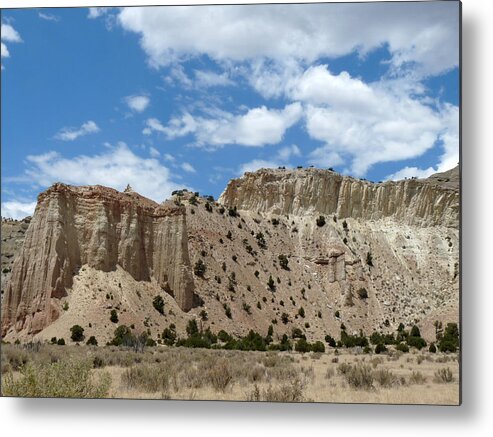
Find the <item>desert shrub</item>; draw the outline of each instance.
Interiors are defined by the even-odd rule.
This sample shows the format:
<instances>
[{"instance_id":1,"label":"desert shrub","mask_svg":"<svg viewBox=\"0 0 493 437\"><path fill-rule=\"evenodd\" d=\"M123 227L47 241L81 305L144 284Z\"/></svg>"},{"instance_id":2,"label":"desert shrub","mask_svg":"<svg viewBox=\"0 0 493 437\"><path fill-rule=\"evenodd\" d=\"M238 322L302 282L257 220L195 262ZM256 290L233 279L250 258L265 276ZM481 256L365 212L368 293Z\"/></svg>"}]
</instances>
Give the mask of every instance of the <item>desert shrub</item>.
<instances>
[{"instance_id":1,"label":"desert shrub","mask_svg":"<svg viewBox=\"0 0 493 437\"><path fill-rule=\"evenodd\" d=\"M293 327L291 336L293 339L298 338L304 338L306 341L306 336L305 336L300 328L294 328Z\"/></svg>"},{"instance_id":2,"label":"desert shrub","mask_svg":"<svg viewBox=\"0 0 493 437\"><path fill-rule=\"evenodd\" d=\"M251 315L251 306L245 302L244 303L243 301L242 308L247 314Z\"/></svg>"},{"instance_id":3,"label":"desert shrub","mask_svg":"<svg viewBox=\"0 0 493 437\"><path fill-rule=\"evenodd\" d=\"M413 337L421 337L420 332L420 331L417 325L413 325L413 326L410 332L410 336Z\"/></svg>"},{"instance_id":4,"label":"desert shrub","mask_svg":"<svg viewBox=\"0 0 493 437\"><path fill-rule=\"evenodd\" d=\"M436 371L435 373L434 382L439 383L450 383L454 381L454 377L452 371L448 367L446 368L442 368Z\"/></svg>"},{"instance_id":5,"label":"desert shrub","mask_svg":"<svg viewBox=\"0 0 493 437\"><path fill-rule=\"evenodd\" d=\"M341 330L341 344L346 347L349 348L358 346L360 347L364 347L368 346L368 339L365 337L361 335L349 335L345 330Z\"/></svg>"},{"instance_id":6,"label":"desert shrub","mask_svg":"<svg viewBox=\"0 0 493 437\"><path fill-rule=\"evenodd\" d=\"M335 371L333 367L328 367L325 374L325 379L330 379L335 376Z\"/></svg>"},{"instance_id":7,"label":"desert shrub","mask_svg":"<svg viewBox=\"0 0 493 437\"><path fill-rule=\"evenodd\" d=\"M136 340L135 336L132 333L130 329L126 325L122 325L115 329L114 334L114 338L110 343L115 346L119 346L121 345L126 346L130 346L134 344Z\"/></svg>"},{"instance_id":8,"label":"desert shrub","mask_svg":"<svg viewBox=\"0 0 493 437\"><path fill-rule=\"evenodd\" d=\"M396 384L398 380L396 376L390 371L387 369L380 369L373 372L373 377L379 384L382 387L388 388Z\"/></svg>"},{"instance_id":9,"label":"desert shrub","mask_svg":"<svg viewBox=\"0 0 493 437\"><path fill-rule=\"evenodd\" d=\"M64 346L66 344L64 338L59 338L57 341L57 345L62 346Z\"/></svg>"},{"instance_id":10,"label":"desert shrub","mask_svg":"<svg viewBox=\"0 0 493 437\"><path fill-rule=\"evenodd\" d=\"M200 259L195 263L194 268L194 274L199 277L203 277L206 271L206 266L202 259Z\"/></svg>"},{"instance_id":11,"label":"desert shrub","mask_svg":"<svg viewBox=\"0 0 493 437\"><path fill-rule=\"evenodd\" d=\"M165 303L163 297L159 295L158 295L156 296L155 296L152 303L154 308L161 314L163 315L164 313L164 309Z\"/></svg>"},{"instance_id":12,"label":"desert shrub","mask_svg":"<svg viewBox=\"0 0 493 437\"><path fill-rule=\"evenodd\" d=\"M188 323L186 329L187 334L190 336L197 334L199 331L196 319L190 319Z\"/></svg>"},{"instance_id":13,"label":"desert shrub","mask_svg":"<svg viewBox=\"0 0 493 437\"><path fill-rule=\"evenodd\" d=\"M231 309L228 304L223 304L223 307L225 311L225 315L230 319L232 319L232 316Z\"/></svg>"},{"instance_id":14,"label":"desert shrub","mask_svg":"<svg viewBox=\"0 0 493 437\"><path fill-rule=\"evenodd\" d=\"M448 323L438 345L438 349L442 352L456 352L459 346L459 331L457 323Z\"/></svg>"},{"instance_id":15,"label":"desert shrub","mask_svg":"<svg viewBox=\"0 0 493 437\"><path fill-rule=\"evenodd\" d=\"M52 363L36 364L30 363L20 369L21 374L19 378L14 378L12 373L7 373L3 380L2 389L3 395L7 396L24 397L46 397L69 398L102 398L108 395L111 379L109 375L105 373L99 378L94 378L91 374L91 366L90 362L70 360Z\"/></svg>"},{"instance_id":16,"label":"desert shrub","mask_svg":"<svg viewBox=\"0 0 493 437\"><path fill-rule=\"evenodd\" d=\"M429 347L429 352L432 353L436 353L437 351L436 347L434 343L431 343Z\"/></svg>"},{"instance_id":17,"label":"desert shrub","mask_svg":"<svg viewBox=\"0 0 493 437\"><path fill-rule=\"evenodd\" d=\"M375 353L378 354L384 353L387 352L387 348L384 344L380 343L378 343L375 348Z\"/></svg>"},{"instance_id":18,"label":"desert shrub","mask_svg":"<svg viewBox=\"0 0 493 437\"><path fill-rule=\"evenodd\" d=\"M267 246L264 236L262 232L258 232L256 235L257 244L258 244L260 248L265 249Z\"/></svg>"},{"instance_id":19,"label":"desert shrub","mask_svg":"<svg viewBox=\"0 0 493 437\"><path fill-rule=\"evenodd\" d=\"M288 259L286 256L286 255L281 254L278 256L279 262L279 263L282 269L286 270L290 270L288 264Z\"/></svg>"},{"instance_id":20,"label":"desert shrub","mask_svg":"<svg viewBox=\"0 0 493 437\"><path fill-rule=\"evenodd\" d=\"M368 292L366 288L363 287L358 289L357 293L360 299L367 299L368 297Z\"/></svg>"},{"instance_id":21,"label":"desert shrub","mask_svg":"<svg viewBox=\"0 0 493 437\"><path fill-rule=\"evenodd\" d=\"M170 327L169 328L165 328L162 333L161 336L163 343L169 346L171 346L175 343L177 336L176 331Z\"/></svg>"},{"instance_id":22,"label":"desert shrub","mask_svg":"<svg viewBox=\"0 0 493 437\"><path fill-rule=\"evenodd\" d=\"M406 344L407 342L408 346L418 348L416 349L420 350L425 347L426 347L427 344L425 340L422 338L421 337L409 336L406 341Z\"/></svg>"},{"instance_id":23,"label":"desert shrub","mask_svg":"<svg viewBox=\"0 0 493 437\"><path fill-rule=\"evenodd\" d=\"M148 337L145 342L145 346L150 347L155 347L157 344L155 340L150 337Z\"/></svg>"},{"instance_id":24,"label":"desert shrub","mask_svg":"<svg viewBox=\"0 0 493 437\"><path fill-rule=\"evenodd\" d=\"M118 323L119 320L117 312L115 309L112 309L110 315L110 321L113 323Z\"/></svg>"},{"instance_id":25,"label":"desert shrub","mask_svg":"<svg viewBox=\"0 0 493 437\"><path fill-rule=\"evenodd\" d=\"M300 307L298 311L298 315L303 318L305 317L305 311L303 307Z\"/></svg>"},{"instance_id":26,"label":"desert shrub","mask_svg":"<svg viewBox=\"0 0 493 437\"><path fill-rule=\"evenodd\" d=\"M86 343L87 345L94 346L98 346L98 342L95 336L90 336Z\"/></svg>"},{"instance_id":27,"label":"desert shrub","mask_svg":"<svg viewBox=\"0 0 493 437\"><path fill-rule=\"evenodd\" d=\"M71 333L71 337L72 341L77 342L83 341L84 339L84 328L83 328L79 325L73 325L70 329Z\"/></svg>"},{"instance_id":28,"label":"desert shrub","mask_svg":"<svg viewBox=\"0 0 493 437\"><path fill-rule=\"evenodd\" d=\"M322 227L326 224L326 220L324 216L322 215L321 215L316 219L316 223L318 227Z\"/></svg>"},{"instance_id":29,"label":"desert shrub","mask_svg":"<svg viewBox=\"0 0 493 437\"><path fill-rule=\"evenodd\" d=\"M295 350L298 352L304 353L309 352L311 351L311 347L309 343L303 338L301 338L296 342L295 346Z\"/></svg>"},{"instance_id":30,"label":"desert shrub","mask_svg":"<svg viewBox=\"0 0 493 437\"><path fill-rule=\"evenodd\" d=\"M409 346L407 344L403 343L399 343L396 347L395 346L396 350L406 353L409 352Z\"/></svg>"},{"instance_id":31,"label":"desert shrub","mask_svg":"<svg viewBox=\"0 0 493 437\"><path fill-rule=\"evenodd\" d=\"M325 338L326 344L327 342L330 347L336 347L336 342L334 338L329 335L326 335Z\"/></svg>"},{"instance_id":32,"label":"desert shrub","mask_svg":"<svg viewBox=\"0 0 493 437\"><path fill-rule=\"evenodd\" d=\"M373 388L373 374L370 366L362 363L359 363L353 366L349 365L348 371L344 374L346 381L351 388L369 390Z\"/></svg>"},{"instance_id":33,"label":"desert shrub","mask_svg":"<svg viewBox=\"0 0 493 437\"><path fill-rule=\"evenodd\" d=\"M425 377L418 371L413 371L409 379L409 383L412 384L418 384L418 385L426 383L426 377Z\"/></svg>"},{"instance_id":34,"label":"desert shrub","mask_svg":"<svg viewBox=\"0 0 493 437\"><path fill-rule=\"evenodd\" d=\"M134 389L141 390L148 393L152 393L161 392L165 393L169 390L170 384L170 371L168 367L157 365L140 364L137 366L133 366L124 370L121 379L122 383L129 389Z\"/></svg>"},{"instance_id":35,"label":"desert shrub","mask_svg":"<svg viewBox=\"0 0 493 437\"><path fill-rule=\"evenodd\" d=\"M373 266L373 258L371 252L367 252L366 260L366 264L371 267Z\"/></svg>"},{"instance_id":36,"label":"desert shrub","mask_svg":"<svg viewBox=\"0 0 493 437\"><path fill-rule=\"evenodd\" d=\"M224 392L228 386L232 383L233 377L230 365L226 359L223 358L218 360L208 370L205 375L207 381L215 390Z\"/></svg>"},{"instance_id":37,"label":"desert shrub","mask_svg":"<svg viewBox=\"0 0 493 437\"><path fill-rule=\"evenodd\" d=\"M219 340L226 343L227 342L231 340L232 338L226 331L222 330L220 330L217 335L217 336Z\"/></svg>"},{"instance_id":38,"label":"desert shrub","mask_svg":"<svg viewBox=\"0 0 493 437\"><path fill-rule=\"evenodd\" d=\"M247 395L247 400L250 401L282 402L303 402L305 399L304 395L305 383L300 378L296 377L291 383L286 384L276 387L270 385L264 390L262 390L255 384L252 392Z\"/></svg>"},{"instance_id":39,"label":"desert shrub","mask_svg":"<svg viewBox=\"0 0 493 437\"><path fill-rule=\"evenodd\" d=\"M282 320L283 324L287 324L289 321L289 315L286 313L282 313L281 318L281 322Z\"/></svg>"},{"instance_id":40,"label":"desert shrub","mask_svg":"<svg viewBox=\"0 0 493 437\"><path fill-rule=\"evenodd\" d=\"M208 314L205 310L201 310L200 314L199 315L201 319L201 320L206 321L208 320Z\"/></svg>"},{"instance_id":41,"label":"desert shrub","mask_svg":"<svg viewBox=\"0 0 493 437\"><path fill-rule=\"evenodd\" d=\"M268 287L271 291L275 291L276 285L275 287L275 283L271 275L270 274L267 284Z\"/></svg>"},{"instance_id":42,"label":"desert shrub","mask_svg":"<svg viewBox=\"0 0 493 437\"><path fill-rule=\"evenodd\" d=\"M317 342L313 343L311 348L313 352L318 353L316 352L321 353L325 352L325 348L324 344L320 341L315 341Z\"/></svg>"}]
</instances>

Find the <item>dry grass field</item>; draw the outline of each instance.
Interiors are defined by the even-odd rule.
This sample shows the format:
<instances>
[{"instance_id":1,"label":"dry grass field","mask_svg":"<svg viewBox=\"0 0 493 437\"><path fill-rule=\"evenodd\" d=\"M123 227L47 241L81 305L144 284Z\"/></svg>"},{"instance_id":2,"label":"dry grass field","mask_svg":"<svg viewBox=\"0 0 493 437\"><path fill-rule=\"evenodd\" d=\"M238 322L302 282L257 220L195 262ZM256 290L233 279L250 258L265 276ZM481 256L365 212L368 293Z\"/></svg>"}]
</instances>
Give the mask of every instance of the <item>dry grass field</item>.
<instances>
[{"instance_id":1,"label":"dry grass field","mask_svg":"<svg viewBox=\"0 0 493 437\"><path fill-rule=\"evenodd\" d=\"M339 352L330 349L327 353L266 352L254 352L159 347L147 348L142 353L115 347L65 346L39 344L29 347L18 345L1 345L2 391L3 396L90 397L164 399L217 400L301 402L376 403L457 405L459 401L459 370L458 355L424 352L404 353L392 350L387 354L363 354L344 349Z\"/></svg>"}]
</instances>

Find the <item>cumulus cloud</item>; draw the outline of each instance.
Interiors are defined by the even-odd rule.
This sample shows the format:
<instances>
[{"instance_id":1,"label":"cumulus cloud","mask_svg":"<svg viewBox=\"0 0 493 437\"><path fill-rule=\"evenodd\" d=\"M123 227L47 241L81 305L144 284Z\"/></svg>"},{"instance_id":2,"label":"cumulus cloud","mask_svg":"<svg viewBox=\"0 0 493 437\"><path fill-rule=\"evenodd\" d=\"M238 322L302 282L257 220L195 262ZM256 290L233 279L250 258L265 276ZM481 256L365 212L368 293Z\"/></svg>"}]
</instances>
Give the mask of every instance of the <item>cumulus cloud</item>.
<instances>
[{"instance_id":1,"label":"cumulus cloud","mask_svg":"<svg viewBox=\"0 0 493 437\"><path fill-rule=\"evenodd\" d=\"M1 26L1 39L2 41L13 42L22 42L22 40L18 32L9 24L2 23Z\"/></svg>"},{"instance_id":2,"label":"cumulus cloud","mask_svg":"<svg viewBox=\"0 0 493 437\"><path fill-rule=\"evenodd\" d=\"M333 166L347 163L352 174L363 176L374 163L396 161L418 157L441 141L447 144L447 156L458 152L458 134L454 136L452 131L459 123L452 121L455 106L449 105L441 105L436 109L412 94L398 83L384 80L369 84L344 72L336 75L331 73L326 65L320 65L306 69L304 73L285 84L284 93L288 98L300 101L305 105L305 113L306 130L310 137L324 144L313 150L309 157L309 162L321 166Z\"/></svg>"},{"instance_id":3,"label":"cumulus cloud","mask_svg":"<svg viewBox=\"0 0 493 437\"><path fill-rule=\"evenodd\" d=\"M18 220L33 215L36 206L36 202L22 202L13 200L15 201L10 201L2 202L1 207L1 213L2 217L11 218Z\"/></svg>"},{"instance_id":4,"label":"cumulus cloud","mask_svg":"<svg viewBox=\"0 0 493 437\"><path fill-rule=\"evenodd\" d=\"M100 129L95 122L90 120L82 124L80 128L76 128L68 127L62 128L55 136L55 138L64 141L73 141L82 136L88 135L89 134L96 133L100 131Z\"/></svg>"},{"instance_id":5,"label":"cumulus cloud","mask_svg":"<svg viewBox=\"0 0 493 437\"><path fill-rule=\"evenodd\" d=\"M157 67L168 65L203 54L217 61L231 60L242 61L264 58L283 60L290 58L310 62L325 57L336 57L358 52L363 56L372 50L386 45L391 55L390 63L396 71L414 63L414 71L422 75L437 74L458 65L458 2L377 3L349 4L262 5L206 6L202 7L186 6L169 7L123 8L118 14L117 20L123 28L140 35L140 43L152 66Z\"/></svg>"},{"instance_id":6,"label":"cumulus cloud","mask_svg":"<svg viewBox=\"0 0 493 437\"><path fill-rule=\"evenodd\" d=\"M6 58L10 57L10 53L7 46L4 42L13 43L18 43L23 42L19 34L10 24L2 23L1 26L1 58ZM2 70L4 68L2 64Z\"/></svg>"},{"instance_id":7,"label":"cumulus cloud","mask_svg":"<svg viewBox=\"0 0 493 437\"><path fill-rule=\"evenodd\" d=\"M187 112L178 117L172 118L166 126L155 119L148 119L143 134L150 134L154 131L164 133L170 140L190 134L194 134L197 146L209 146L215 148L230 144L235 144L252 147L258 147L270 144L278 144L283 138L285 131L299 120L302 115L302 106L298 103L293 103L282 109L269 109L264 106L250 109L245 114L235 115L222 111L215 111L211 117L195 116Z\"/></svg>"},{"instance_id":8,"label":"cumulus cloud","mask_svg":"<svg viewBox=\"0 0 493 437\"><path fill-rule=\"evenodd\" d=\"M132 111L140 113L144 111L148 106L150 103L150 99L148 96L144 95L133 95L125 97L125 101L128 106Z\"/></svg>"},{"instance_id":9,"label":"cumulus cloud","mask_svg":"<svg viewBox=\"0 0 493 437\"><path fill-rule=\"evenodd\" d=\"M297 157L301 156L301 152L297 145L290 145L292 146L287 146L280 149L277 154L268 159L255 159L251 161L244 163L240 166L238 170L238 174L242 175L246 172L253 172L259 169L264 168L276 168L282 166L290 165L289 162L292 157Z\"/></svg>"},{"instance_id":10,"label":"cumulus cloud","mask_svg":"<svg viewBox=\"0 0 493 437\"><path fill-rule=\"evenodd\" d=\"M169 169L159 163L158 159L148 158L143 158L137 155L124 143L120 143L103 153L90 156L86 155L81 155L71 158L66 158L56 152L50 152L38 155L31 155L26 158L28 166L22 177L24 182L33 183L41 187L46 187L58 181L75 185L93 185L98 184L122 190L129 184L139 193L158 202L162 201L169 196L172 191L180 187L172 181Z\"/></svg>"}]
</instances>

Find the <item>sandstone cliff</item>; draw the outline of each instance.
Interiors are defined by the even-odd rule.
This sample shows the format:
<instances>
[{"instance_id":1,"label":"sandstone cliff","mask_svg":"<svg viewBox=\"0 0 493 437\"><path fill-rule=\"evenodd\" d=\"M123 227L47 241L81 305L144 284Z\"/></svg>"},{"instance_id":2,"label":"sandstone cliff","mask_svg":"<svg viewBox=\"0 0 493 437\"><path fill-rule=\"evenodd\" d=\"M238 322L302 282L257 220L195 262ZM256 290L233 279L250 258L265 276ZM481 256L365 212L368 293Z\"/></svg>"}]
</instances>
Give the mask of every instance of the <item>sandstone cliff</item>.
<instances>
[{"instance_id":1,"label":"sandstone cliff","mask_svg":"<svg viewBox=\"0 0 493 437\"><path fill-rule=\"evenodd\" d=\"M47 340L54 336L69 338L71 325L80 324L88 336L95 335L100 343L111 340L116 325L110 322L110 311L117 310L120 324L135 326L137 332L145 330L155 339L172 323L179 336L186 336L186 323L193 317L203 329L224 330L233 335L245 335L251 328L264 334L272 323L275 341L299 327L310 341L322 340L327 333L338 338L342 322L351 333L380 331L394 332L402 321L408 328L417 322L426 340L434 340L433 321L459 321L459 208L458 169L421 180L410 180L377 184L341 176L328 170L302 169L297 170L262 170L231 181L218 202L185 191L176 193L171 200L159 205L129 190L123 193L103 187L73 187L57 184L40 195L36 212L29 225L21 251L15 256L10 279L4 286L2 330L7 340L36 338ZM158 294L165 300L164 312L155 311L152 302ZM192 268L200 259L205 267L205 273L196 275ZM281 266L279 255L285 255L287 266ZM325 224L317 223L319 215L325 215ZM267 285L272 276L274 288Z\"/></svg>"},{"instance_id":2,"label":"sandstone cliff","mask_svg":"<svg viewBox=\"0 0 493 437\"><path fill-rule=\"evenodd\" d=\"M137 281L148 281L153 277L163 289L173 296L181 309L188 312L193 304L193 283L188 252L186 219L185 210L170 203L159 205L131 191L124 193L100 186L86 187L74 187L61 184L56 184L39 195L36 210L26 234L22 249L13 264L11 278L5 286L2 313L2 330L3 336L10 329L35 334L58 318L61 310L61 299L65 296L81 266L86 265L100 271L109 272L120 266Z\"/></svg>"},{"instance_id":3,"label":"sandstone cliff","mask_svg":"<svg viewBox=\"0 0 493 437\"><path fill-rule=\"evenodd\" d=\"M424 180L410 179L396 182L374 183L343 176L331 171L312 168L295 170L277 169L263 169L253 173L246 173L242 178L231 180L219 200L222 204L239 209L276 214L289 214L300 215L320 213L339 217L366 220L376 220L389 217L406 224L425 226L435 226L458 227L459 200L458 179L456 184L440 184L439 177ZM443 179L450 180L450 175L444 175ZM458 175L458 167L451 172Z\"/></svg>"}]
</instances>

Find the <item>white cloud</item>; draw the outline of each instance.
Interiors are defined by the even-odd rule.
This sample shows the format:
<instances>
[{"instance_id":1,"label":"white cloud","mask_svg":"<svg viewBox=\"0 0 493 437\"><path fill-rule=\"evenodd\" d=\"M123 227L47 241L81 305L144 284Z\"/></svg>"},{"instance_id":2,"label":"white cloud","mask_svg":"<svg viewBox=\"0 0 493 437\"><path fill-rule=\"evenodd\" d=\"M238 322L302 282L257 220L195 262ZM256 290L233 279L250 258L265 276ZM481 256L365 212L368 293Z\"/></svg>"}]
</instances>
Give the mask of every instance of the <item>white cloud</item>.
<instances>
[{"instance_id":1,"label":"white cloud","mask_svg":"<svg viewBox=\"0 0 493 437\"><path fill-rule=\"evenodd\" d=\"M168 168L160 164L158 160L154 159L143 158L133 153L125 143L119 143L116 147L112 147L103 153L91 156L81 155L71 158L65 158L55 151L39 155L31 155L27 157L28 166L23 176L24 181L29 181L43 187L47 187L57 181L75 185L94 185L98 184L122 190L129 184L139 193L158 202L162 201L169 196L172 191L180 187L171 180L171 175Z\"/></svg>"},{"instance_id":2,"label":"white cloud","mask_svg":"<svg viewBox=\"0 0 493 437\"><path fill-rule=\"evenodd\" d=\"M141 113L142 112L147 108L150 102L150 98L148 96L144 95L131 95L133 96L129 96L125 97L125 101L129 108L133 111Z\"/></svg>"},{"instance_id":3,"label":"white cloud","mask_svg":"<svg viewBox=\"0 0 493 437\"><path fill-rule=\"evenodd\" d=\"M6 45L2 42L1 43L1 57L10 57L10 54Z\"/></svg>"},{"instance_id":4,"label":"white cloud","mask_svg":"<svg viewBox=\"0 0 493 437\"><path fill-rule=\"evenodd\" d=\"M51 21L56 22L60 21L60 17L56 16L56 15L40 12L39 11L38 16L42 19L47 21Z\"/></svg>"},{"instance_id":5,"label":"white cloud","mask_svg":"<svg viewBox=\"0 0 493 437\"><path fill-rule=\"evenodd\" d=\"M217 61L231 60L242 61L266 58L281 61L291 58L310 63L320 58L342 56L356 51L363 56L372 50L387 45L391 55L391 64L396 71L410 64L415 64L414 71L420 74L436 74L458 65L458 2L358 3L357 4L253 5L215 6L123 8L118 15L118 21L124 29L139 34L141 46L148 56L150 64L156 67L168 65L203 54Z\"/></svg>"},{"instance_id":6,"label":"white cloud","mask_svg":"<svg viewBox=\"0 0 493 437\"><path fill-rule=\"evenodd\" d=\"M148 119L143 133L149 134L153 131L164 133L170 140L190 134L195 135L197 146L210 146L215 148L230 144L235 144L253 147L259 147L268 144L278 144L283 138L285 131L299 120L302 115L302 106L298 103L293 103L282 109L269 109L264 106L248 110L245 114L235 115L222 111L214 111L213 117L194 116L186 112L180 117L173 118L165 127L156 119Z\"/></svg>"},{"instance_id":7,"label":"white cloud","mask_svg":"<svg viewBox=\"0 0 493 437\"><path fill-rule=\"evenodd\" d=\"M212 71L200 70L195 70L195 87L200 88L206 88L224 86L231 86L235 84L229 77L227 73L218 74Z\"/></svg>"},{"instance_id":8,"label":"white cloud","mask_svg":"<svg viewBox=\"0 0 493 437\"><path fill-rule=\"evenodd\" d=\"M92 133L96 133L100 131L100 129L94 121L88 121L83 123L80 128L72 128L66 127L60 130L55 136L55 138L64 141L73 141L78 138Z\"/></svg>"},{"instance_id":9,"label":"white cloud","mask_svg":"<svg viewBox=\"0 0 493 437\"><path fill-rule=\"evenodd\" d=\"M459 161L459 108L449 104L445 104L441 111L441 119L444 126L443 130L439 135L443 152L440 156L438 164L434 167L429 167L425 169L421 169L416 167L405 167L397 172L386 177L386 180L396 180L413 177L424 178L438 172L444 172L453 168L458 165Z\"/></svg>"},{"instance_id":10,"label":"white cloud","mask_svg":"<svg viewBox=\"0 0 493 437\"><path fill-rule=\"evenodd\" d=\"M301 152L297 145L292 145L281 148L276 155L268 159L255 159L243 164L239 167L238 174L242 175L246 172L253 172L259 169L264 168L277 168L283 166L290 165L289 162L292 157L297 157L301 156Z\"/></svg>"},{"instance_id":11,"label":"white cloud","mask_svg":"<svg viewBox=\"0 0 493 437\"><path fill-rule=\"evenodd\" d=\"M10 24L2 23L1 26L1 41L0 45L1 49L1 58L6 58L10 57L10 53L7 46L4 42L13 43L18 43L23 42L19 34ZM4 68L2 64L2 71Z\"/></svg>"},{"instance_id":12,"label":"white cloud","mask_svg":"<svg viewBox=\"0 0 493 437\"><path fill-rule=\"evenodd\" d=\"M2 217L11 218L18 220L33 215L36 206L36 202L28 202L10 201L6 201L1 204L1 213Z\"/></svg>"},{"instance_id":13,"label":"white cloud","mask_svg":"<svg viewBox=\"0 0 493 437\"><path fill-rule=\"evenodd\" d=\"M13 42L18 42L16 43L22 42L22 40L19 34L10 24L6 24L2 23L1 26L1 39L2 41Z\"/></svg>"},{"instance_id":14,"label":"white cloud","mask_svg":"<svg viewBox=\"0 0 493 437\"><path fill-rule=\"evenodd\" d=\"M164 156L163 156L166 161L171 162L175 162L176 159L170 154L169 153L165 153Z\"/></svg>"},{"instance_id":15,"label":"white cloud","mask_svg":"<svg viewBox=\"0 0 493 437\"><path fill-rule=\"evenodd\" d=\"M233 80L229 77L229 72L217 73L210 70L193 70L193 76L187 75L183 66L179 64L172 66L169 70L169 74L163 78L170 85L178 84L188 90L192 89L201 90L207 89L212 87L229 86L234 86L235 84Z\"/></svg>"},{"instance_id":16,"label":"white cloud","mask_svg":"<svg viewBox=\"0 0 493 437\"><path fill-rule=\"evenodd\" d=\"M91 19L95 19L100 17L106 14L110 8L104 7L92 7L90 8L89 9L88 18Z\"/></svg>"},{"instance_id":17,"label":"white cloud","mask_svg":"<svg viewBox=\"0 0 493 437\"><path fill-rule=\"evenodd\" d=\"M362 177L374 163L404 160L420 156L435 145L437 141L448 139L447 143L450 156L455 156L453 151L458 152L458 142L444 134L458 128L458 123L451 120L454 106L444 104L435 109L418 97L412 95L410 91L416 91L416 87L405 81L382 81L368 84L343 72L337 75L331 73L326 65L307 68L303 74L287 83L284 92L288 98L299 100L305 104L306 129L310 137L325 143L310 153L309 162L322 166L333 166L345 163L349 165L351 173Z\"/></svg>"},{"instance_id":18,"label":"white cloud","mask_svg":"<svg viewBox=\"0 0 493 437\"><path fill-rule=\"evenodd\" d=\"M151 146L150 145L149 150L150 156L153 158L158 158L160 156L160 152L155 148Z\"/></svg>"},{"instance_id":19,"label":"white cloud","mask_svg":"<svg viewBox=\"0 0 493 437\"><path fill-rule=\"evenodd\" d=\"M196 173L196 171L194 167L189 163L187 162L185 162L181 164L181 168L186 172L191 173Z\"/></svg>"},{"instance_id":20,"label":"white cloud","mask_svg":"<svg viewBox=\"0 0 493 437\"><path fill-rule=\"evenodd\" d=\"M436 173L436 169L432 167L425 169L420 169L416 167L406 167L386 177L385 180L402 180L402 179L415 177L420 178L426 178L435 173Z\"/></svg>"}]
</instances>

